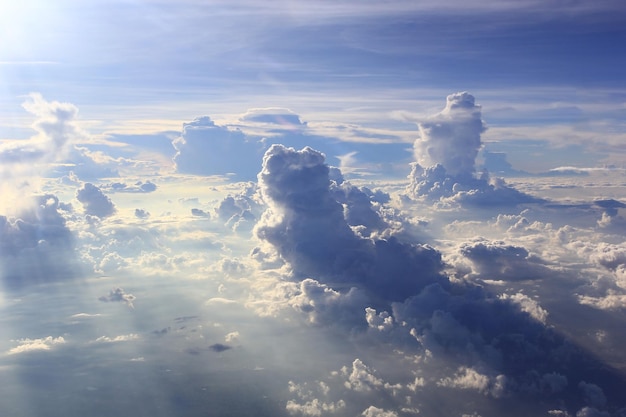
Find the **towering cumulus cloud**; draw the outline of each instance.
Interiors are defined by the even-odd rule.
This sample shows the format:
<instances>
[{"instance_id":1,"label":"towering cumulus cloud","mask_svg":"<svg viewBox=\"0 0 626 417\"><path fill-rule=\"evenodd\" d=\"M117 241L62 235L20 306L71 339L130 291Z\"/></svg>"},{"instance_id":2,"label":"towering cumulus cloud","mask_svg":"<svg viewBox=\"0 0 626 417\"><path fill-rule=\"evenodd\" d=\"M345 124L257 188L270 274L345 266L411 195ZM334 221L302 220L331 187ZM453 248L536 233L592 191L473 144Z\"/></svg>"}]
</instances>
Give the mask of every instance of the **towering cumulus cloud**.
<instances>
[{"instance_id":1,"label":"towering cumulus cloud","mask_svg":"<svg viewBox=\"0 0 626 417\"><path fill-rule=\"evenodd\" d=\"M420 138L415 141L414 145L415 157L420 165L427 167L439 164L444 168L449 175L465 177L473 175L475 168L475 159L482 144L481 139L481 133L486 129L481 117L481 107L475 104L475 98L467 92L453 94L448 96L446 106L442 111L428 120L419 124Z\"/></svg>"},{"instance_id":2,"label":"towering cumulus cloud","mask_svg":"<svg viewBox=\"0 0 626 417\"><path fill-rule=\"evenodd\" d=\"M474 97L466 92L452 94L448 96L446 106L441 112L419 123L420 136L414 143L414 150L416 161L409 176L410 183L406 193L413 198L421 197L431 200L440 200L445 203L453 203L488 206L501 205L512 205L539 201L507 186L502 179L489 177L486 171L476 176L475 160L482 145L481 135L486 129L481 113L481 107L475 103Z\"/></svg>"},{"instance_id":3,"label":"towering cumulus cloud","mask_svg":"<svg viewBox=\"0 0 626 417\"><path fill-rule=\"evenodd\" d=\"M400 300L429 284L441 280L440 271L442 267L440 254L432 248L424 245L400 243L396 238L382 239L368 239L356 234L351 226L343 215L350 212L348 201L345 209L334 196L343 194L337 190L344 189L353 194L363 192L353 187L342 184L343 188L329 178L330 169L325 163L324 155L308 147L300 151L274 144L264 155L262 171L258 175L260 191L268 207L256 229L257 236L273 245L284 260L288 262L298 276L311 275L325 283L358 286L391 300Z\"/></svg>"}]
</instances>

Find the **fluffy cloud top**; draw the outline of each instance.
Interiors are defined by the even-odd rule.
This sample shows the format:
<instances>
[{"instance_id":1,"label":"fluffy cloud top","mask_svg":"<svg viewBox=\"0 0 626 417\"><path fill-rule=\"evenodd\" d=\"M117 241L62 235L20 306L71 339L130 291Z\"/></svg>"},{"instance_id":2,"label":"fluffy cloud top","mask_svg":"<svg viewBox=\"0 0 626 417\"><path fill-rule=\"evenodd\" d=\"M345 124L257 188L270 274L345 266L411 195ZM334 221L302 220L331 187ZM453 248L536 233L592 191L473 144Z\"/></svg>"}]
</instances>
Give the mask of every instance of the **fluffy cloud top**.
<instances>
[{"instance_id":1,"label":"fluffy cloud top","mask_svg":"<svg viewBox=\"0 0 626 417\"><path fill-rule=\"evenodd\" d=\"M18 340L18 346L10 349L7 353L11 355L25 353L25 352L42 351L46 351L51 350L54 346L66 343L65 339L61 336L57 337L47 336L48 337L37 339L22 339Z\"/></svg>"},{"instance_id":2,"label":"fluffy cloud top","mask_svg":"<svg viewBox=\"0 0 626 417\"><path fill-rule=\"evenodd\" d=\"M466 92L450 94L447 98L446 106L441 112L427 120L419 123L420 138L415 141L414 146L415 157L419 164L425 167L429 167L439 164L452 176L465 176L473 174L475 167L475 159L482 144L481 139L481 133L486 129L481 117L481 107L475 104L474 96Z\"/></svg>"},{"instance_id":3,"label":"fluffy cloud top","mask_svg":"<svg viewBox=\"0 0 626 417\"><path fill-rule=\"evenodd\" d=\"M409 294L414 294L426 285L442 280L441 271L443 267L440 254L432 248L424 245L402 243L395 238L383 239L367 239L356 234L346 220L343 206L337 200L331 188L337 184L329 178L330 171L323 154L307 147L299 151L279 145L272 145L263 158L263 169L258 175L260 192L268 207L256 228L257 236L273 245L283 259L287 261L299 276L311 275L328 284L360 286L387 300L402 300Z\"/></svg>"}]
</instances>

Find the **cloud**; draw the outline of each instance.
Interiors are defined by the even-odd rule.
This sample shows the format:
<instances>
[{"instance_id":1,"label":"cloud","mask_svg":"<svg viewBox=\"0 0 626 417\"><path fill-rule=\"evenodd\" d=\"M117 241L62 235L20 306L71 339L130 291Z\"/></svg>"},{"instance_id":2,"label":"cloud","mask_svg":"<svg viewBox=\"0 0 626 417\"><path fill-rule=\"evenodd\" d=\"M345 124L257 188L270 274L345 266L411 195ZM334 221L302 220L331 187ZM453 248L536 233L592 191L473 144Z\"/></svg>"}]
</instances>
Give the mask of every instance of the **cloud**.
<instances>
[{"instance_id":1,"label":"cloud","mask_svg":"<svg viewBox=\"0 0 626 417\"><path fill-rule=\"evenodd\" d=\"M127 293L121 288L118 287L110 291L108 295L99 297L98 300L104 302L121 302L126 303L129 307L134 308L133 302L137 299L134 295Z\"/></svg>"},{"instance_id":2,"label":"cloud","mask_svg":"<svg viewBox=\"0 0 626 417\"><path fill-rule=\"evenodd\" d=\"M82 188L77 191L76 197L82 204L87 214L96 216L102 218L108 217L114 214L116 210L114 205L110 198L103 193L99 188L91 183L85 183Z\"/></svg>"},{"instance_id":3,"label":"cloud","mask_svg":"<svg viewBox=\"0 0 626 417\"><path fill-rule=\"evenodd\" d=\"M288 109L280 108L257 108L248 110L245 114L241 116L241 121L265 124L280 131L285 130L294 130L306 127L306 123L302 122L299 115Z\"/></svg>"},{"instance_id":4,"label":"cloud","mask_svg":"<svg viewBox=\"0 0 626 417\"><path fill-rule=\"evenodd\" d=\"M506 378L504 375L499 375L493 378L478 372L474 369L465 367L460 367L454 377L446 377L437 382L437 385L444 387L476 390L485 395L491 395L495 397L501 396L505 390Z\"/></svg>"},{"instance_id":5,"label":"cloud","mask_svg":"<svg viewBox=\"0 0 626 417\"><path fill-rule=\"evenodd\" d=\"M0 160L5 164L17 163L32 164L36 162L41 163L48 163L60 159L67 149L67 145L84 134L76 122L78 110L73 104L54 101L48 103L39 93L32 93L23 104L24 108L36 117L31 127L38 133L27 142L21 142L19 147L8 148L0 150Z\"/></svg>"},{"instance_id":6,"label":"cloud","mask_svg":"<svg viewBox=\"0 0 626 417\"><path fill-rule=\"evenodd\" d=\"M330 169L325 163L324 155L308 147L299 151L279 145L272 145L263 158L263 167L258 176L260 193L268 207L255 228L256 235L262 240L271 244L282 258L287 261L299 277L312 276L324 284L346 286L356 285L385 300L399 300L417 292L426 285L443 280L441 273L443 266L439 252L426 245L402 243L394 237L386 239L367 239L355 234L344 216L344 209L331 190Z\"/></svg>"},{"instance_id":7,"label":"cloud","mask_svg":"<svg viewBox=\"0 0 626 417\"><path fill-rule=\"evenodd\" d=\"M56 337L50 336L46 336L48 337L37 339L21 339L17 340L18 346L10 349L7 353L8 355L20 354L28 352L39 351L49 351L54 347L58 345L65 344L66 340L62 336Z\"/></svg>"},{"instance_id":8,"label":"cloud","mask_svg":"<svg viewBox=\"0 0 626 417\"><path fill-rule=\"evenodd\" d=\"M232 349L232 346L226 345L221 343L217 343L210 346L208 348L216 352L223 352Z\"/></svg>"},{"instance_id":9,"label":"cloud","mask_svg":"<svg viewBox=\"0 0 626 417\"><path fill-rule=\"evenodd\" d=\"M481 118L481 107L475 104L474 96L466 92L450 94L447 98L446 106L441 112L418 124L420 136L414 143L414 150L416 159L419 164L426 167L441 165L449 175L465 177L474 173L475 169L475 160L482 145L481 134L486 128Z\"/></svg>"},{"instance_id":10,"label":"cloud","mask_svg":"<svg viewBox=\"0 0 626 417\"><path fill-rule=\"evenodd\" d=\"M192 122L183 124L182 134L172 142L177 152L173 160L179 173L202 175L222 175L233 174L239 179L252 179L258 171L259 161L265 149L264 145L256 139L248 137L240 131L216 125L208 116L195 118Z\"/></svg>"},{"instance_id":11,"label":"cloud","mask_svg":"<svg viewBox=\"0 0 626 417\"><path fill-rule=\"evenodd\" d=\"M445 204L454 204L484 206L506 206L538 202L542 200L520 192L510 187L500 178L491 178L485 170L480 176L476 175L476 158L482 146L481 135L486 129L481 117L481 107L475 104L475 98L467 92L448 95L446 106L441 112L424 121L418 123L420 135L414 142L414 151L416 160L408 177L410 182L406 189L407 196L415 199L421 197L433 201L440 201Z\"/></svg>"},{"instance_id":12,"label":"cloud","mask_svg":"<svg viewBox=\"0 0 626 417\"><path fill-rule=\"evenodd\" d=\"M387 411L383 409L378 408L374 406L370 406L366 410L365 409L361 415L365 417L396 417L399 415L394 411Z\"/></svg>"},{"instance_id":13,"label":"cloud","mask_svg":"<svg viewBox=\"0 0 626 417\"><path fill-rule=\"evenodd\" d=\"M120 335L114 337L102 336L94 340L94 343L114 343L125 342L139 339L139 335L134 333L130 333L132 334Z\"/></svg>"},{"instance_id":14,"label":"cloud","mask_svg":"<svg viewBox=\"0 0 626 417\"><path fill-rule=\"evenodd\" d=\"M493 242L482 240L476 242L464 244L460 250L461 254L471 261L478 274L485 279L509 281L528 280L540 279L550 276L550 270L542 264L545 263L538 257L528 252L525 248L512 245L508 245L500 241Z\"/></svg>"},{"instance_id":15,"label":"cloud","mask_svg":"<svg viewBox=\"0 0 626 417\"><path fill-rule=\"evenodd\" d=\"M15 217L0 216L0 258L1 262L0 273L7 289L18 289L33 284L55 282L71 279L77 275L80 268L77 262L75 251L75 239L65 220L64 214L71 210L71 206L61 203L56 196L48 194L28 199L24 206Z\"/></svg>"}]
</instances>

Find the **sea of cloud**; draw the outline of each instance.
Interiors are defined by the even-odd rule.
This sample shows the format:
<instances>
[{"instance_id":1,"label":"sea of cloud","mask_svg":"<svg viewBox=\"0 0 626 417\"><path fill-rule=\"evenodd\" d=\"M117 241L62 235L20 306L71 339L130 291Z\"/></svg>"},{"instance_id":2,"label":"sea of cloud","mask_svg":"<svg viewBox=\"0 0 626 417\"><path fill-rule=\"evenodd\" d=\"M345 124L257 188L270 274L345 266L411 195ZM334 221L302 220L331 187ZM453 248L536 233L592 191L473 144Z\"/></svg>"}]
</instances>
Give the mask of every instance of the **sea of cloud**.
<instances>
[{"instance_id":1,"label":"sea of cloud","mask_svg":"<svg viewBox=\"0 0 626 417\"><path fill-rule=\"evenodd\" d=\"M237 126L220 126L205 115L185 124L178 135L155 135L153 144L143 137L111 137L109 146L88 144L75 106L32 95L24 107L33 114L36 134L31 140L5 142L0 149L6 201L0 221L0 329L0 408L13 415L195 415L392 416L427 415L487 417L505 415L626 416L624 336L626 297L626 203L624 172L614 169L592 171L583 177L517 176L505 181L477 164L486 127L481 108L470 93L450 94L442 111L417 121L414 144L371 131L361 144L322 135L289 109L254 109L241 116ZM336 167L350 155L359 155L362 166L375 167L378 153L388 174L403 168L405 179L366 175Z\"/></svg>"}]
</instances>

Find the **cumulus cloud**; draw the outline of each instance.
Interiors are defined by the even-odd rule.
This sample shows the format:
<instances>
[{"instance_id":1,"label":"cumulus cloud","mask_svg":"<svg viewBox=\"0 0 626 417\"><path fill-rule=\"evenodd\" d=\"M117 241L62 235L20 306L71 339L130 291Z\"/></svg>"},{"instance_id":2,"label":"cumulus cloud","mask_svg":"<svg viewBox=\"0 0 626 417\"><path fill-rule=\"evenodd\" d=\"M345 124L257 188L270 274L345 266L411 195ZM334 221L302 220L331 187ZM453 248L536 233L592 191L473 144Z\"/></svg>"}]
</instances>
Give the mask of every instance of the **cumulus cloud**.
<instances>
[{"instance_id":1,"label":"cumulus cloud","mask_svg":"<svg viewBox=\"0 0 626 417\"><path fill-rule=\"evenodd\" d=\"M261 195L268 207L255 229L256 235L273 246L282 258L289 263L298 276L313 276L324 284L348 286L356 285L388 300L400 300L429 284L443 279L441 273L443 266L439 252L426 245L403 243L393 237L386 239L368 239L357 235L348 223L344 214L344 207L337 199L331 189L336 182L331 182L330 171L323 154L307 147L299 151L279 145L272 145L263 158L263 167L258 176Z\"/></svg>"},{"instance_id":2,"label":"cumulus cloud","mask_svg":"<svg viewBox=\"0 0 626 417\"><path fill-rule=\"evenodd\" d=\"M474 96L466 92L449 95L445 109L428 119L418 123L420 135L414 142L414 151L416 160L408 177L410 182L406 189L407 195L412 198L424 198L451 204L486 206L514 205L541 201L511 188L500 178L491 178L486 171L477 177L476 170L476 158L482 145L481 136L485 129L481 114L481 107L475 104Z\"/></svg>"},{"instance_id":3,"label":"cumulus cloud","mask_svg":"<svg viewBox=\"0 0 626 417\"><path fill-rule=\"evenodd\" d=\"M208 116L195 118L192 122L183 124L182 134L172 142L176 152L174 159L177 171L183 173L201 175L222 175L233 174L240 179L252 179L258 171L259 160L265 149L265 145L256 139L246 136L243 132L216 125Z\"/></svg>"},{"instance_id":4,"label":"cumulus cloud","mask_svg":"<svg viewBox=\"0 0 626 417\"><path fill-rule=\"evenodd\" d=\"M441 165L449 175L465 177L474 173L475 169L475 160L482 145L481 135L486 129L481 117L481 107L475 104L475 98L467 92L450 94L447 98L446 106L441 112L418 124L420 136L414 143L414 151L417 162L422 166L426 167Z\"/></svg>"},{"instance_id":5,"label":"cumulus cloud","mask_svg":"<svg viewBox=\"0 0 626 417\"><path fill-rule=\"evenodd\" d=\"M126 293L123 289L118 287L110 291L108 295L99 297L98 300L104 302L121 302L126 303L129 307L134 308L133 302L135 301L136 297L132 294Z\"/></svg>"},{"instance_id":6,"label":"cumulus cloud","mask_svg":"<svg viewBox=\"0 0 626 417\"><path fill-rule=\"evenodd\" d=\"M100 189L100 188L91 183L85 183L81 189L77 190L76 197L82 204L87 214L103 218L113 215L116 211L115 206L109 197L104 194Z\"/></svg>"},{"instance_id":7,"label":"cumulus cloud","mask_svg":"<svg viewBox=\"0 0 626 417\"><path fill-rule=\"evenodd\" d=\"M7 353L10 355L19 354L28 352L39 351L49 351L54 347L58 345L65 344L66 340L62 336L56 337L50 336L46 336L48 337L37 339L21 339L17 340L18 346L11 348Z\"/></svg>"},{"instance_id":8,"label":"cumulus cloud","mask_svg":"<svg viewBox=\"0 0 626 417\"><path fill-rule=\"evenodd\" d=\"M374 406L371 406L364 410L362 414L365 417L396 417L399 415L394 411L387 411Z\"/></svg>"},{"instance_id":9,"label":"cumulus cloud","mask_svg":"<svg viewBox=\"0 0 626 417\"><path fill-rule=\"evenodd\" d=\"M11 142L4 144L0 149L0 160L2 164L2 171L3 177L22 176L32 173L41 173L42 166L45 169L49 168L46 164L60 160L67 150L71 141L84 135L76 122L78 110L73 104L54 101L48 102L40 94L34 93L29 95L28 100L23 103L23 107L36 118L31 127L38 133L27 141Z\"/></svg>"},{"instance_id":10,"label":"cumulus cloud","mask_svg":"<svg viewBox=\"0 0 626 417\"><path fill-rule=\"evenodd\" d=\"M353 361L351 370L345 366L342 370L342 373L347 376L347 381L344 383L345 387L355 391L366 392L384 385L384 382L374 374L372 370L364 364L361 360L357 358Z\"/></svg>"},{"instance_id":11,"label":"cumulus cloud","mask_svg":"<svg viewBox=\"0 0 626 417\"><path fill-rule=\"evenodd\" d=\"M485 395L491 395L495 397L501 396L505 390L506 378L504 375L499 375L494 378L488 376L480 373L474 369L466 367L460 367L457 372L453 377L446 377L437 382L437 385L444 387L476 390Z\"/></svg>"},{"instance_id":12,"label":"cumulus cloud","mask_svg":"<svg viewBox=\"0 0 626 417\"><path fill-rule=\"evenodd\" d=\"M538 257L528 252L525 248L518 246L508 245L501 241L497 241L493 242L484 240L480 240L476 242L464 244L460 250L462 255L471 261L478 274L485 279L509 281L528 280L540 279L549 276L550 270L542 264L545 263Z\"/></svg>"},{"instance_id":13,"label":"cumulus cloud","mask_svg":"<svg viewBox=\"0 0 626 417\"><path fill-rule=\"evenodd\" d=\"M43 195L28 200L27 207L22 209L15 217L0 216L0 259L2 263L0 270L6 289L18 289L32 284L61 281L71 279L78 273L79 267L76 260L74 236L68 227L64 216L72 206L61 203L55 195Z\"/></svg>"}]
</instances>

